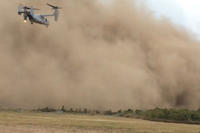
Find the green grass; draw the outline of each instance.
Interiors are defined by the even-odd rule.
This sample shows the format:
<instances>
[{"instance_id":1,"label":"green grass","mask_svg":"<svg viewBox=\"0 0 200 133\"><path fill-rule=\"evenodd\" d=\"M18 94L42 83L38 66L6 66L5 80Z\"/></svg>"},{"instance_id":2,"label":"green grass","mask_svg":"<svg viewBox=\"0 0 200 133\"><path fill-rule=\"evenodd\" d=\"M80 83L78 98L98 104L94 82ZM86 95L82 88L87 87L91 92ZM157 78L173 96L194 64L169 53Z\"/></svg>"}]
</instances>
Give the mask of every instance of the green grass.
<instances>
[{"instance_id":1,"label":"green grass","mask_svg":"<svg viewBox=\"0 0 200 133\"><path fill-rule=\"evenodd\" d=\"M124 118L108 116L98 116L82 115L64 114L52 113L26 112L19 113L10 111L2 111L4 112L0 112L0 125L6 126L10 126L14 127L19 126L25 126L25 127L29 126L36 127L49 128L53 128L65 130L73 129L86 130L94 130L108 132L114 132L114 131L130 133L200 133L200 127L199 125L183 124L165 123L161 122L155 122L143 120L128 118ZM1 133L1 128L0 131Z\"/></svg>"}]
</instances>

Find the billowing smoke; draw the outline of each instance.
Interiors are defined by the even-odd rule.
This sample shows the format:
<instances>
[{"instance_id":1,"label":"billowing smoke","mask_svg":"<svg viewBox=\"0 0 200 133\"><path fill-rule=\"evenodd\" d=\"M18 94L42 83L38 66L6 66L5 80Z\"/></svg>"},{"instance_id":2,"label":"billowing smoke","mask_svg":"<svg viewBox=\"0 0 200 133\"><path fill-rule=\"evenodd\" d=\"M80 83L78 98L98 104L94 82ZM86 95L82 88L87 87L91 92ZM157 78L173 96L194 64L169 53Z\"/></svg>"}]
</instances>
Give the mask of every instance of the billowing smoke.
<instances>
[{"instance_id":1,"label":"billowing smoke","mask_svg":"<svg viewBox=\"0 0 200 133\"><path fill-rule=\"evenodd\" d=\"M144 6L141 7L127 0L116 0L110 5L103 5L95 0L71 0L55 1L53 0L47 1L53 4L62 5L60 20L56 23L52 20L49 28L39 25L23 24L23 18L17 15L17 7L20 2L16 0L11 1L1 1L0 15L1 19L0 24L0 106L5 107L16 107L33 108L47 106L57 107L63 105L68 107L104 109L135 108L172 107L199 108L200 104L200 45L198 41L194 39L192 35L184 29L173 24L165 18L158 19ZM52 13L51 9L45 6L46 0L26 0L24 4L33 5L46 10L37 11L37 13Z\"/></svg>"}]
</instances>

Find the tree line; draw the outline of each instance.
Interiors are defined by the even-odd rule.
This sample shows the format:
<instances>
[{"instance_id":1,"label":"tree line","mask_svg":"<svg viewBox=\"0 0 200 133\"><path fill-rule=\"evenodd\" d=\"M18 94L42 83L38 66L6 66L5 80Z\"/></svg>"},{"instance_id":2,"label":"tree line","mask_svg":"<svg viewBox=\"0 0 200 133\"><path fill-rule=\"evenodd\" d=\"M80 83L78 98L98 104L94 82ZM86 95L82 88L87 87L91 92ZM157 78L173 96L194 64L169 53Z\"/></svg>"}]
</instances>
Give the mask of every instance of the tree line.
<instances>
[{"instance_id":1,"label":"tree line","mask_svg":"<svg viewBox=\"0 0 200 133\"><path fill-rule=\"evenodd\" d=\"M98 110L82 109L75 109L71 108L67 109L63 106L59 109L55 109L47 107L43 108L40 108L34 111L45 112L57 112L68 113L79 114L98 115L102 115L117 116L122 117L137 118L155 121L174 122L184 123L199 124L200 124L200 109L196 110L180 109L166 109L158 108L147 110L135 110L131 109L114 111L110 110L106 110L102 111Z\"/></svg>"}]
</instances>

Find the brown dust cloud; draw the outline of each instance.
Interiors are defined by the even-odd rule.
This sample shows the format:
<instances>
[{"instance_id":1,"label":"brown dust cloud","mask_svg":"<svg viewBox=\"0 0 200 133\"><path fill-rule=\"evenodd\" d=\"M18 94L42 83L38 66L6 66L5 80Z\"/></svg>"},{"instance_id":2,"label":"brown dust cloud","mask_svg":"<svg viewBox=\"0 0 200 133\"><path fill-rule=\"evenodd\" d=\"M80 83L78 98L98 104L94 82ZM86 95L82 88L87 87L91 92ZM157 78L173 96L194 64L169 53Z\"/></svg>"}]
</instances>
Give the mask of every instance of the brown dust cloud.
<instances>
[{"instance_id":1,"label":"brown dust cloud","mask_svg":"<svg viewBox=\"0 0 200 133\"><path fill-rule=\"evenodd\" d=\"M139 5L129 0L116 0L111 4L104 5L95 0L26 0L22 1L16 0L9 1L1 0L0 13L0 107L15 108L19 107L28 108L34 108L47 106L58 107L65 105L64 107L102 109L150 108L158 107L199 108L200 104L200 44L198 40L194 38L193 34L181 27L172 23L166 18L156 18L152 12L144 5ZM49 28L37 24L23 23L23 17L17 16L17 7L20 3L41 8L37 13L52 13L51 9L45 5L47 2L62 6L60 17L58 23L54 22L53 18L50 18L51 24Z\"/></svg>"}]
</instances>

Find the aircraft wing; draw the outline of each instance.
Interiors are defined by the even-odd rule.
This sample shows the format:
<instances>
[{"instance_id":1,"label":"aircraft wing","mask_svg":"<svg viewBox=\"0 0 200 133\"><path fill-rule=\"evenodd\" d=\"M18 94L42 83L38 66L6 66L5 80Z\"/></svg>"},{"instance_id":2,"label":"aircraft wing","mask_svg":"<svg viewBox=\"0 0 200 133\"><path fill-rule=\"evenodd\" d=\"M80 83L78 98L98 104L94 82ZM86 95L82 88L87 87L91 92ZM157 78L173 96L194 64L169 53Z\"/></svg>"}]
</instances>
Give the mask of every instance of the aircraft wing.
<instances>
[{"instance_id":1,"label":"aircraft wing","mask_svg":"<svg viewBox=\"0 0 200 133\"><path fill-rule=\"evenodd\" d=\"M39 15L45 17L55 16L52 14L48 14L50 15Z\"/></svg>"}]
</instances>

